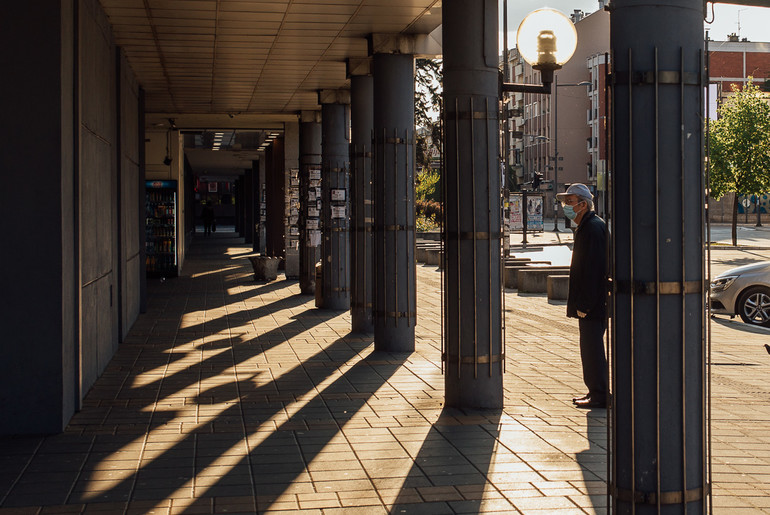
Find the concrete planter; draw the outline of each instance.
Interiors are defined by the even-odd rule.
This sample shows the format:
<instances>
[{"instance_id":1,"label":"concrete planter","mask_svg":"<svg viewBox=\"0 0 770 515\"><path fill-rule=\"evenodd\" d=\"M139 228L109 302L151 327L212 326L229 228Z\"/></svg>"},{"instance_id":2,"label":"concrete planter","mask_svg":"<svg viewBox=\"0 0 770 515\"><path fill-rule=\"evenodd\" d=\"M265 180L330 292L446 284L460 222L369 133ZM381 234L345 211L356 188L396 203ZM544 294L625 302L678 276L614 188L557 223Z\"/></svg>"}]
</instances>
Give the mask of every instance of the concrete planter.
<instances>
[{"instance_id":1,"label":"concrete planter","mask_svg":"<svg viewBox=\"0 0 770 515\"><path fill-rule=\"evenodd\" d=\"M254 281L271 281L277 278L278 265L282 258L274 257L255 256L257 257L249 257L254 271Z\"/></svg>"},{"instance_id":2,"label":"concrete planter","mask_svg":"<svg viewBox=\"0 0 770 515\"><path fill-rule=\"evenodd\" d=\"M550 300L562 300L566 301L568 299L569 283L569 275L549 275L547 279L547 298Z\"/></svg>"}]
</instances>

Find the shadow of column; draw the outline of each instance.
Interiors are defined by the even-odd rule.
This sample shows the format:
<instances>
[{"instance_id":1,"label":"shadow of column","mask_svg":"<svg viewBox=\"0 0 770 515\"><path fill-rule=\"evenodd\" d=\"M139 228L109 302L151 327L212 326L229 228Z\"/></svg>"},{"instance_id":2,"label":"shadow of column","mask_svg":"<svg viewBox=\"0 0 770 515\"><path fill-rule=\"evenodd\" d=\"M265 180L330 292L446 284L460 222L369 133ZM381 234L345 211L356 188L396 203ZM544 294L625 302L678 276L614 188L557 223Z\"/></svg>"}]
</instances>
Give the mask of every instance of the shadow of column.
<instances>
[{"instance_id":1,"label":"shadow of column","mask_svg":"<svg viewBox=\"0 0 770 515\"><path fill-rule=\"evenodd\" d=\"M608 461L610 457L608 447L607 418L609 414L609 410L599 409L594 409L586 412L586 436L589 448L576 454L577 460L582 472L587 495L590 501L591 507L597 512L607 510L608 494Z\"/></svg>"},{"instance_id":2,"label":"shadow of column","mask_svg":"<svg viewBox=\"0 0 770 515\"><path fill-rule=\"evenodd\" d=\"M431 425L422 439L411 442L402 442L411 456L412 465L408 472L402 473L403 483L392 499L383 499L391 513L461 513L504 512L519 513L500 493L495 486L494 474L508 466L502 465L499 469L495 461L495 450L499 444L501 410L463 410L445 407L436 422Z\"/></svg>"}]
</instances>

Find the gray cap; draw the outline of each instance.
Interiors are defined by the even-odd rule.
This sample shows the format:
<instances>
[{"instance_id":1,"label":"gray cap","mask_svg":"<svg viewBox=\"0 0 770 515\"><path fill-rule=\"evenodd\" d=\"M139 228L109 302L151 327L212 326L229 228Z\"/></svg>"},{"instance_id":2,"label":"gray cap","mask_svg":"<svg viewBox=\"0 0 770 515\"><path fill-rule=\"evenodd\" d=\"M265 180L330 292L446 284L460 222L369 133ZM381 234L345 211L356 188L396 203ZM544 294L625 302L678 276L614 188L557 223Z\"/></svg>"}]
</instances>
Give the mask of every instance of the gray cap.
<instances>
[{"instance_id":1,"label":"gray cap","mask_svg":"<svg viewBox=\"0 0 770 515\"><path fill-rule=\"evenodd\" d=\"M581 198L593 201L593 196L587 186L581 183L572 183L564 193L559 193L555 196L561 201L564 200L566 196L571 195L575 195Z\"/></svg>"}]
</instances>

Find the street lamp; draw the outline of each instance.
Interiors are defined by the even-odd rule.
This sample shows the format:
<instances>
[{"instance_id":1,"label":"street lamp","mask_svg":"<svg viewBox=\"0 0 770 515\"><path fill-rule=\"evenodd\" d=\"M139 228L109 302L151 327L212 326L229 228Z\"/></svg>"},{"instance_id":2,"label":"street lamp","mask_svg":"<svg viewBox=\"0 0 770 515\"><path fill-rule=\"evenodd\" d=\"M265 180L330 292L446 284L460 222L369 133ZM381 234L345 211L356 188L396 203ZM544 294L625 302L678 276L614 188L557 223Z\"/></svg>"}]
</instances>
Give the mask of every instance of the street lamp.
<instances>
[{"instance_id":1,"label":"street lamp","mask_svg":"<svg viewBox=\"0 0 770 515\"><path fill-rule=\"evenodd\" d=\"M591 85L591 81L583 81L576 83L558 84L558 77L555 77L553 94L554 108L554 127L553 136L554 144L554 165L554 183L553 187L554 195L554 225L553 232L560 232L558 228L558 203L556 195L558 194L558 171L559 165L558 160L559 156L558 147L558 87L565 87L586 86Z\"/></svg>"},{"instance_id":2,"label":"street lamp","mask_svg":"<svg viewBox=\"0 0 770 515\"><path fill-rule=\"evenodd\" d=\"M550 94L555 71L559 69L572 57L577 45L577 33L570 19L562 13L552 9L545 8L534 11L524 18L518 29L516 39L518 51L522 58L535 69L540 71L541 85L531 84L520 84L503 82L508 78L501 75L501 79L499 93L502 99L504 92ZM522 244L526 247L526 211L524 211L523 232ZM506 38L507 36L507 0L505 6ZM506 62L508 58L507 39L504 54ZM526 200L526 190L523 194Z\"/></svg>"},{"instance_id":3,"label":"street lamp","mask_svg":"<svg viewBox=\"0 0 770 515\"><path fill-rule=\"evenodd\" d=\"M550 94L555 71L559 69L572 57L577 45L577 33L570 19L562 13L554 9L544 8L534 11L525 17L518 29L516 39L517 48L522 58L535 69L540 71L542 85L526 84L503 83L501 89L505 92L536 93Z\"/></svg>"}]
</instances>

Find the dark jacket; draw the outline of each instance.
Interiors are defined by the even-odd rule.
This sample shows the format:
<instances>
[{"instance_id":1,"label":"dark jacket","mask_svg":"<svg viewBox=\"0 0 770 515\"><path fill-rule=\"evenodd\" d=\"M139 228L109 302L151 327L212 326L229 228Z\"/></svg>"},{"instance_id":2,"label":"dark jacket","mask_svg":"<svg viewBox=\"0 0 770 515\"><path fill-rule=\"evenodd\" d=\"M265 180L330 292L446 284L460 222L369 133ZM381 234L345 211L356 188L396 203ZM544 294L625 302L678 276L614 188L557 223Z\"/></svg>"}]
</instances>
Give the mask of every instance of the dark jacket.
<instances>
[{"instance_id":1,"label":"dark jacket","mask_svg":"<svg viewBox=\"0 0 770 515\"><path fill-rule=\"evenodd\" d=\"M606 311L606 301L607 283L606 278L607 248L607 229L604 221L592 211L584 215L574 233L574 242L570 270L570 277L567 307L567 317L578 318L577 310L587 313L586 318L593 319L604 319Z\"/></svg>"}]
</instances>

